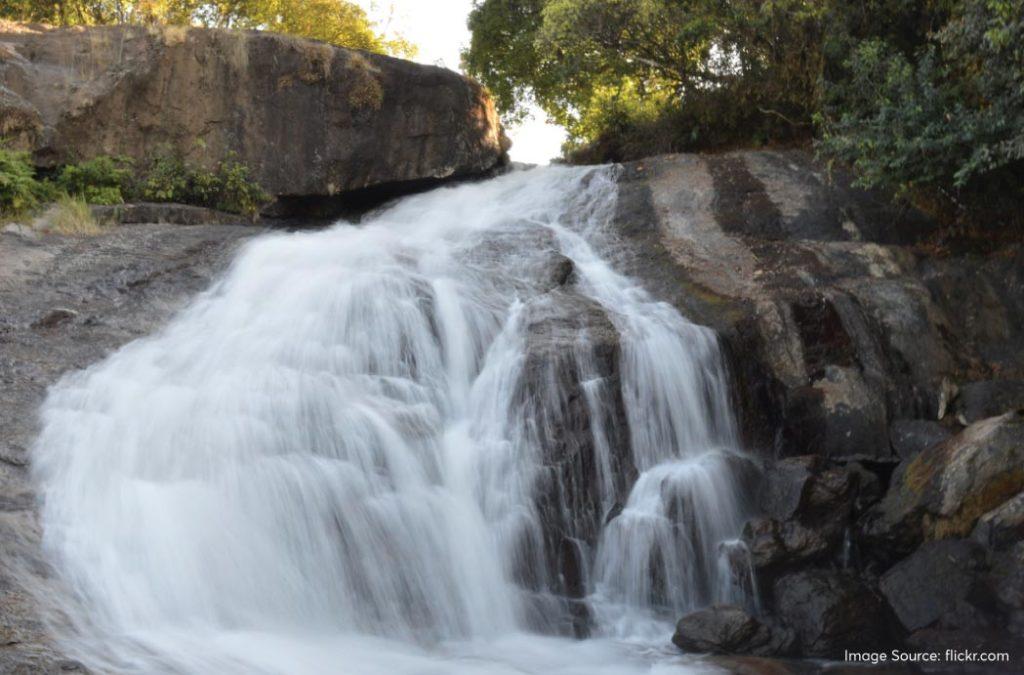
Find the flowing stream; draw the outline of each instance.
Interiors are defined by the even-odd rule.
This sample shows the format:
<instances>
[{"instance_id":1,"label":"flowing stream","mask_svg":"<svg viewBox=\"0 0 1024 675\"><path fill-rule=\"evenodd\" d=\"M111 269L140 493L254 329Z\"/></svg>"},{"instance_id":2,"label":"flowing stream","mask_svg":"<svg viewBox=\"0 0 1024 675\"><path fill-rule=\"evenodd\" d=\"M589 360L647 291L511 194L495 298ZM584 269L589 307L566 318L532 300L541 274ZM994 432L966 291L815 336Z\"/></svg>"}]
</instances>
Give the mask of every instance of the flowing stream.
<instances>
[{"instance_id":1,"label":"flowing stream","mask_svg":"<svg viewBox=\"0 0 1024 675\"><path fill-rule=\"evenodd\" d=\"M71 595L62 608L66 649L100 671L217 673L572 673L705 672L712 667L671 647L672 622L684 611L715 601L754 602L748 571L734 541L745 515L738 476L742 469L723 362L713 332L690 322L615 269L615 170L551 167L406 198L353 225L312 232L266 234L245 245L224 277L156 335L131 343L88 370L66 377L48 394L33 466L43 497L44 546Z\"/></svg>"}]
</instances>

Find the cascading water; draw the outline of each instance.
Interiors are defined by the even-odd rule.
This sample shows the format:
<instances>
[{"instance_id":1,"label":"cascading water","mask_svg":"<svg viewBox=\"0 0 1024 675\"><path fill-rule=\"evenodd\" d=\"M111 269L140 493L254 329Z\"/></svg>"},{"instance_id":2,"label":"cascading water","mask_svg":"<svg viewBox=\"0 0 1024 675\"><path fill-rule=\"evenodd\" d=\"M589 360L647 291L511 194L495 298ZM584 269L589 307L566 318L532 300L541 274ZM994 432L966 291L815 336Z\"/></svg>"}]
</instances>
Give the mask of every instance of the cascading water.
<instances>
[{"instance_id":1,"label":"cascading water","mask_svg":"<svg viewBox=\"0 0 1024 675\"><path fill-rule=\"evenodd\" d=\"M45 548L74 597L64 603L66 648L99 669L140 671L361 673L648 672L664 667L704 668L666 645L672 620L687 609L718 600L742 601L749 590L730 563L744 510L738 497L738 454L721 357L712 331L692 324L607 264L616 193L613 169L546 168L407 198L355 226L341 225L316 233L268 234L246 245L225 277L157 335L132 343L94 367L64 379L48 395L33 465L42 493ZM556 594L576 596L592 638L581 642L536 633L559 625L567 604ZM546 498L553 465L572 465L570 447L589 467L575 486L556 473L559 500ZM555 519L575 554L579 579L568 579L552 534ZM565 442L566 428L585 417L584 441ZM609 357L608 334L618 343Z\"/></svg>"}]
</instances>

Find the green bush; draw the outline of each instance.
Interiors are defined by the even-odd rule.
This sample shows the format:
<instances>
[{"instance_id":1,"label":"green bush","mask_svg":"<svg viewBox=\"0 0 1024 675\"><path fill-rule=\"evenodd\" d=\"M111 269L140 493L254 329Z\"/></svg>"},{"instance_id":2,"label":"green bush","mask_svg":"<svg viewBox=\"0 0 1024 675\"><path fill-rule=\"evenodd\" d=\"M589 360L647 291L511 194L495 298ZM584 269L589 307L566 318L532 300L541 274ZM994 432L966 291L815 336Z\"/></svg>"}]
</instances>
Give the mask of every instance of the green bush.
<instances>
[{"instance_id":1,"label":"green bush","mask_svg":"<svg viewBox=\"0 0 1024 675\"><path fill-rule=\"evenodd\" d=\"M101 156L91 160L63 167L58 174L56 182L57 186L68 194L79 198L90 204L112 205L121 204L132 191L132 164L129 159L120 157Z\"/></svg>"},{"instance_id":2,"label":"green bush","mask_svg":"<svg viewBox=\"0 0 1024 675\"><path fill-rule=\"evenodd\" d=\"M251 177L249 168L231 157L220 162L214 171L188 165L180 156L165 153L157 155L151 162L140 190L141 198L153 201L192 204L255 217L262 205L270 198Z\"/></svg>"},{"instance_id":3,"label":"green bush","mask_svg":"<svg viewBox=\"0 0 1024 675\"><path fill-rule=\"evenodd\" d=\"M16 215L36 207L43 202L55 196L52 187L37 179L28 153L15 151L0 146L0 215Z\"/></svg>"},{"instance_id":4,"label":"green bush","mask_svg":"<svg viewBox=\"0 0 1024 675\"><path fill-rule=\"evenodd\" d=\"M262 205L269 201L270 197L250 176L249 167L236 161L226 160L219 164L216 176L219 183L220 190L215 203L215 207L221 210L239 213L252 217L256 215Z\"/></svg>"},{"instance_id":5,"label":"green bush","mask_svg":"<svg viewBox=\"0 0 1024 675\"><path fill-rule=\"evenodd\" d=\"M186 202L189 191L189 175L183 160L179 157L168 154L159 154L151 160L139 192L142 198L150 201L165 202L169 201Z\"/></svg>"}]
</instances>

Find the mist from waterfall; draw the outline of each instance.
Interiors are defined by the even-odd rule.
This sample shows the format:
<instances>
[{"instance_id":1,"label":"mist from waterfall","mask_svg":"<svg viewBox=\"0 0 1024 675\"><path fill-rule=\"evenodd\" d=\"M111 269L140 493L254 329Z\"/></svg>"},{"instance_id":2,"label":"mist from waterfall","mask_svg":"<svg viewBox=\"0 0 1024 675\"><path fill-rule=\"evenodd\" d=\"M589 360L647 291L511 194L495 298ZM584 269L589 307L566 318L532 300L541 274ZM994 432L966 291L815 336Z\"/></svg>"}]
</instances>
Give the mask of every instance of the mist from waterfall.
<instances>
[{"instance_id":1,"label":"mist from waterfall","mask_svg":"<svg viewBox=\"0 0 1024 675\"><path fill-rule=\"evenodd\" d=\"M45 404L32 469L41 489L45 549L71 594L63 606L65 647L88 664L101 670L148 672L399 673L627 673L709 669L668 645L673 622L683 611L715 601L753 602L735 543L744 515L739 476L743 469L722 358L713 331L693 324L612 267L616 197L615 170L554 167L527 171L403 199L362 221L315 232L265 234L245 245L224 277L157 334L129 344L102 362L55 385ZM545 499L544 486L554 478L559 496L572 491L554 469L573 409L585 418L586 504ZM567 579L563 552L552 550L552 520L579 563L579 580ZM571 641L568 626L585 625L591 639ZM624 485L624 466L637 478Z\"/></svg>"}]
</instances>

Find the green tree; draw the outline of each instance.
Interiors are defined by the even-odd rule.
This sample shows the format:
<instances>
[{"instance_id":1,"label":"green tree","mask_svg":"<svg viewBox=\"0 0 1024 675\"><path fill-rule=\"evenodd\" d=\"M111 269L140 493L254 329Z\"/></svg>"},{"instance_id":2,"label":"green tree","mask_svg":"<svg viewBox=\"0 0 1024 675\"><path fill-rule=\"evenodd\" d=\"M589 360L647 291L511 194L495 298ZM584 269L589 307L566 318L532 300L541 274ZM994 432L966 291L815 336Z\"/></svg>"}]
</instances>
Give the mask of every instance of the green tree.
<instances>
[{"instance_id":1,"label":"green tree","mask_svg":"<svg viewBox=\"0 0 1024 675\"><path fill-rule=\"evenodd\" d=\"M1024 0L967 0L934 12L943 22L926 33L921 44L906 46L887 36L870 37L850 49L843 64L843 74L828 83L826 104L821 116L823 128L822 150L854 166L865 185L893 186L903 190L938 189L953 198L955 192L995 181L1000 190L1011 189L1020 193L1020 179L1024 157Z\"/></svg>"},{"instance_id":2,"label":"green tree","mask_svg":"<svg viewBox=\"0 0 1024 675\"><path fill-rule=\"evenodd\" d=\"M812 0L736 0L728 3L717 0L484 0L476 4L468 20L473 40L464 55L464 67L491 89L502 112L512 120L522 115L527 103L535 100L554 121L565 125L574 141L586 143L629 127L651 123L656 118L675 118L676 136L683 132L700 145L713 145L739 135L751 136L750 127L786 128L789 133L808 133L820 75L819 25L823 3Z\"/></svg>"},{"instance_id":3,"label":"green tree","mask_svg":"<svg viewBox=\"0 0 1024 675\"><path fill-rule=\"evenodd\" d=\"M148 24L157 23L266 30L315 39L347 47L408 57L415 54L415 47L400 37L388 37L379 32L361 7L347 0L8 0L0 9L0 18L64 25Z\"/></svg>"}]
</instances>

